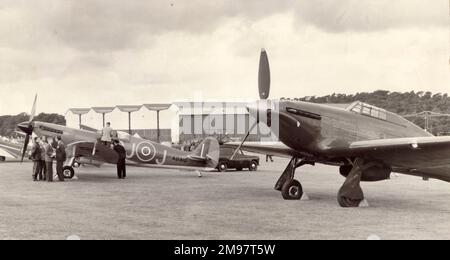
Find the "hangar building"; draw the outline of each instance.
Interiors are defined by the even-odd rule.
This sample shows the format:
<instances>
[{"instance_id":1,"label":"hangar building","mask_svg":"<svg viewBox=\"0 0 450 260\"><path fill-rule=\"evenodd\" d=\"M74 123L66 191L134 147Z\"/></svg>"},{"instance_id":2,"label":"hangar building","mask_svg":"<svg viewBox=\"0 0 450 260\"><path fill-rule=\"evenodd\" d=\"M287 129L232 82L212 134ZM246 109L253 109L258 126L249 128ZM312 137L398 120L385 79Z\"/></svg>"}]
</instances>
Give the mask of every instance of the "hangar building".
<instances>
[{"instance_id":1,"label":"hangar building","mask_svg":"<svg viewBox=\"0 0 450 260\"><path fill-rule=\"evenodd\" d=\"M253 123L246 108L247 103L241 102L178 102L171 104L156 104L152 104L128 106L103 107L83 108L72 108L68 110L65 117L67 122L67 126L75 128L79 128L81 124L96 129L102 129L105 122L111 122L112 127L117 130L129 132L129 123L131 123L131 134L140 136L157 142L157 128L158 116L154 109L162 108L159 113L160 129L160 141L165 142L182 143L202 139L209 136L221 138L226 136L234 140L239 140L243 138ZM267 131L267 127L261 125L261 128L251 133L247 140L250 141L260 141L259 131Z\"/></svg>"}]
</instances>

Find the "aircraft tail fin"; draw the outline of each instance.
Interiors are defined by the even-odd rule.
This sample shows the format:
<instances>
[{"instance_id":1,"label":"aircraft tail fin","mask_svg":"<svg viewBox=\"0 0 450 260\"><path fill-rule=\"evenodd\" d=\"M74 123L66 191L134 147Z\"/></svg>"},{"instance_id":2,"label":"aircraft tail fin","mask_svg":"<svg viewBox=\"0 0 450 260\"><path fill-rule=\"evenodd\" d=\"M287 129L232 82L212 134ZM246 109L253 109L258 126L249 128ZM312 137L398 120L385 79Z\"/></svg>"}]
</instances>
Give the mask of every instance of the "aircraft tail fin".
<instances>
[{"instance_id":1,"label":"aircraft tail fin","mask_svg":"<svg viewBox=\"0 0 450 260\"><path fill-rule=\"evenodd\" d=\"M219 161L220 151L220 147L218 141L214 138L206 138L189 156L190 159L195 160L199 160L206 161L207 167L214 168L216 167Z\"/></svg>"}]
</instances>

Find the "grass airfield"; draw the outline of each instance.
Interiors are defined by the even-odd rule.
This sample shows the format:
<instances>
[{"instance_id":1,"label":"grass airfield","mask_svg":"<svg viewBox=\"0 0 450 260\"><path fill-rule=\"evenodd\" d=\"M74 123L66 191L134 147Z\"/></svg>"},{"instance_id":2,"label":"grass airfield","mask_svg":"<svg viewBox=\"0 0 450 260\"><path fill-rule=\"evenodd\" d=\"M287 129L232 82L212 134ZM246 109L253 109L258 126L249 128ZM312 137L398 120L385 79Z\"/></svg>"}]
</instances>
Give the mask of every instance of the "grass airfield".
<instances>
[{"instance_id":1,"label":"grass airfield","mask_svg":"<svg viewBox=\"0 0 450 260\"><path fill-rule=\"evenodd\" d=\"M258 172L247 172L205 173L201 179L194 173L156 169L128 168L128 180L117 180L113 165L102 168L77 168L77 178L63 183L31 182L31 163L0 163L0 239L54 239L61 240L74 236L84 239L238 239L357 239L364 240L368 238L393 239L450 239L450 183L433 180L426 182L419 178L402 175L394 176L389 181L361 184L370 206L365 208L344 209L339 207L336 200L336 194L344 179L339 175L337 167L321 166L306 166L297 170L297 176L309 198L305 201L284 201L280 193L272 188L288 161L276 158L274 163L263 162Z\"/></svg>"}]
</instances>

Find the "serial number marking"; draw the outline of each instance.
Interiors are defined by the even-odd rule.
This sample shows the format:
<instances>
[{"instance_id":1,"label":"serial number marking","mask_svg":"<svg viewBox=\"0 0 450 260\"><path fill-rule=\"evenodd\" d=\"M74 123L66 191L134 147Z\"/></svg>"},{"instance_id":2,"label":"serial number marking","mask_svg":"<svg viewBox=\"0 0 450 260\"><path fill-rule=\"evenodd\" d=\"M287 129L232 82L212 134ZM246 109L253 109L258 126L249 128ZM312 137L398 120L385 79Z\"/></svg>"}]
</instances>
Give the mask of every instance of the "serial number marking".
<instances>
[{"instance_id":1,"label":"serial number marking","mask_svg":"<svg viewBox=\"0 0 450 260\"><path fill-rule=\"evenodd\" d=\"M193 246L181 244L180 246L175 247L174 254L177 255L183 255L200 256L204 258L209 254L207 253L212 253L218 255L274 255L275 253L276 245L236 245L238 244L232 245L218 245L218 248L214 248L214 249L206 247L200 246Z\"/></svg>"},{"instance_id":2,"label":"serial number marking","mask_svg":"<svg viewBox=\"0 0 450 260\"><path fill-rule=\"evenodd\" d=\"M276 247L276 245L219 245L219 250L218 254L221 255L274 255Z\"/></svg>"}]
</instances>

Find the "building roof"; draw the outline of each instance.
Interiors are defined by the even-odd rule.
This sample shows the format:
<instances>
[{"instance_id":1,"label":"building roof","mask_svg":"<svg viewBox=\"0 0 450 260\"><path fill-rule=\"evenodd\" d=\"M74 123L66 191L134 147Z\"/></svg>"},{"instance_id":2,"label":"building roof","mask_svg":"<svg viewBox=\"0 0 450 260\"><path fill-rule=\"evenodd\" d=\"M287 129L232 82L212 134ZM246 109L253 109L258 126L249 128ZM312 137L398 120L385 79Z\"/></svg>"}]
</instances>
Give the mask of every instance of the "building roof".
<instances>
[{"instance_id":1,"label":"building roof","mask_svg":"<svg viewBox=\"0 0 450 260\"><path fill-rule=\"evenodd\" d=\"M173 104L178 109L177 114L180 115L222 115L227 114L231 115L236 114L248 114L247 107L246 109L247 103L243 102L177 102Z\"/></svg>"}]
</instances>

